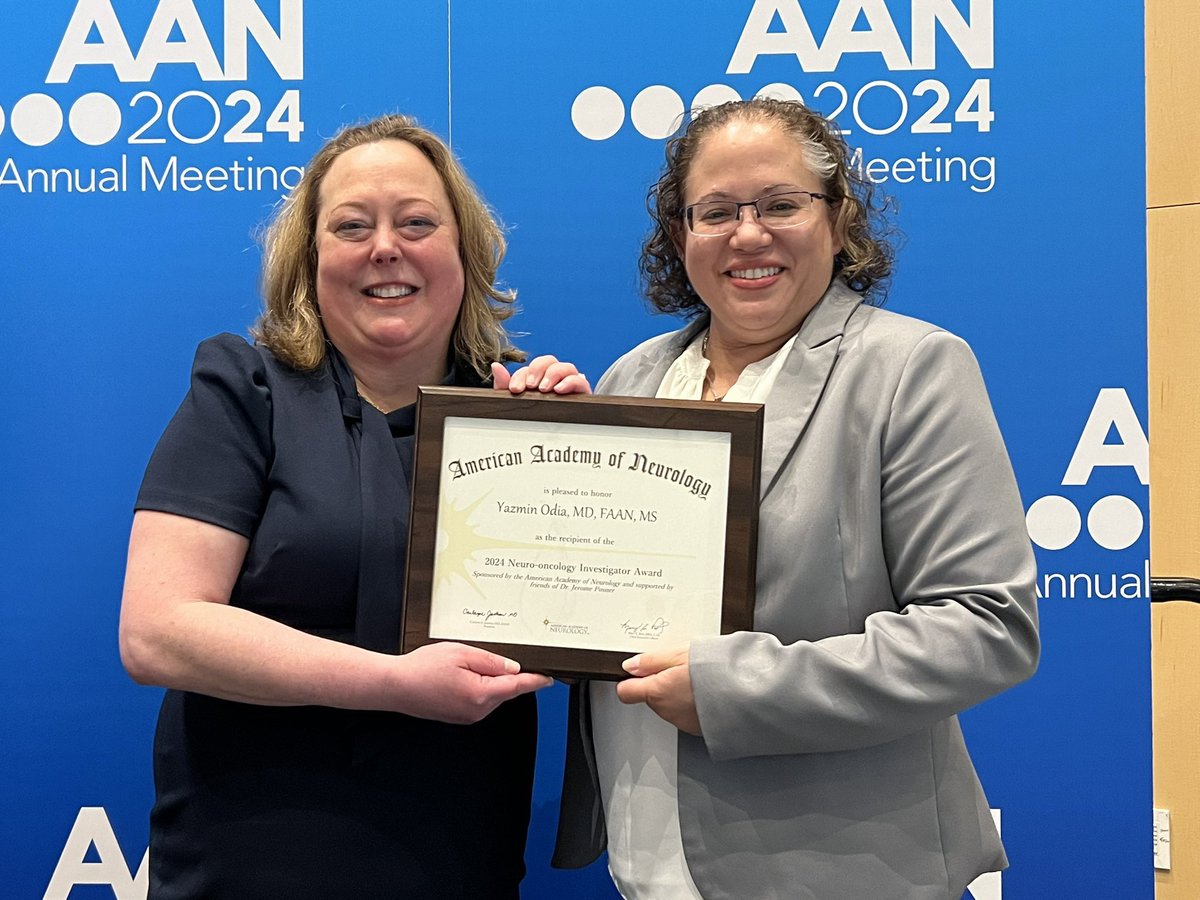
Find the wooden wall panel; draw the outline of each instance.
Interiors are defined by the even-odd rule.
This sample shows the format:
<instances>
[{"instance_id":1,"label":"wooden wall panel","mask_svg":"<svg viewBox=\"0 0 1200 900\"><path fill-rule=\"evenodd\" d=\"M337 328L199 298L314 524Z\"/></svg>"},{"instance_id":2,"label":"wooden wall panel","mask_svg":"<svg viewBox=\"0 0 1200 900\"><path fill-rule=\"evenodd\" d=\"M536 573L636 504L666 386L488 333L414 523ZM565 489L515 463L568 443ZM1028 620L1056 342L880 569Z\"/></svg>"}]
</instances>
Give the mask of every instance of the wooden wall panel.
<instances>
[{"instance_id":1,"label":"wooden wall panel","mask_svg":"<svg viewBox=\"0 0 1200 900\"><path fill-rule=\"evenodd\" d=\"M1200 337L1200 151L1200 54L1195 47L1200 31L1200 4L1194 0L1146 0L1147 200L1151 567L1152 577L1200 577L1200 369L1195 356ZM1172 868L1154 873L1156 900L1196 900L1200 895L1200 705L1200 603L1156 603L1152 611L1152 659L1154 754L1154 806L1171 810Z\"/></svg>"},{"instance_id":2,"label":"wooden wall panel","mask_svg":"<svg viewBox=\"0 0 1200 900\"><path fill-rule=\"evenodd\" d=\"M1155 873L1155 893L1157 900L1196 900L1200 893L1200 768L1197 764L1197 750L1200 746L1200 680L1197 676L1197 650L1200 646L1200 604L1185 602L1156 603L1152 608L1154 766L1154 802L1156 807L1169 809L1171 813L1172 847L1171 871ZM1147 831L1150 827L1150 815L1147 811Z\"/></svg>"},{"instance_id":3,"label":"wooden wall panel","mask_svg":"<svg viewBox=\"0 0 1200 900\"><path fill-rule=\"evenodd\" d=\"M1200 577L1200 358L1200 205L1148 210L1148 260L1149 414L1151 468L1150 505L1151 572L1156 577Z\"/></svg>"},{"instance_id":4,"label":"wooden wall panel","mask_svg":"<svg viewBox=\"0 0 1200 900\"><path fill-rule=\"evenodd\" d=\"M1200 144L1200 56L1196 43L1200 36L1200 4L1195 0L1146 0L1147 151L1148 170L1147 197L1149 207L1200 203L1200 171L1196 149Z\"/></svg>"}]
</instances>

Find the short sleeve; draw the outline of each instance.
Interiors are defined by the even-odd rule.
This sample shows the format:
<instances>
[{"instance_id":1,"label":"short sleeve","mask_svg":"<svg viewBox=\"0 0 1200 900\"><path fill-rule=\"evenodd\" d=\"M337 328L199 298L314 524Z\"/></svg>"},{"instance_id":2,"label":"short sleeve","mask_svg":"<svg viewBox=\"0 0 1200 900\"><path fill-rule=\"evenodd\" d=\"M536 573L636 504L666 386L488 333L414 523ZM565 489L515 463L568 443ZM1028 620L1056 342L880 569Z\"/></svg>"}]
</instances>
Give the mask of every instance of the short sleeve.
<instances>
[{"instance_id":1,"label":"short sleeve","mask_svg":"<svg viewBox=\"0 0 1200 900\"><path fill-rule=\"evenodd\" d=\"M264 359L260 352L238 336L226 333L206 340L197 348L188 392L151 456L134 508L166 512L211 523L248 537L252 536L264 503L268 467L271 456L271 399Z\"/></svg>"}]
</instances>

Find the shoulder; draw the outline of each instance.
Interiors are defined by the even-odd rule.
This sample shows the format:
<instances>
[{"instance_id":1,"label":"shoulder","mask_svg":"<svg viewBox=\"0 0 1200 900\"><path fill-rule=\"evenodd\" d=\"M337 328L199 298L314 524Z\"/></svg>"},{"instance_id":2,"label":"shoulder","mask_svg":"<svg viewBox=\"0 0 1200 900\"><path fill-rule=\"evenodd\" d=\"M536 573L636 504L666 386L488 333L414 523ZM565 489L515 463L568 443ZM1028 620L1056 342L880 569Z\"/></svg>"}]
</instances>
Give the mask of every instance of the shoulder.
<instances>
[{"instance_id":1,"label":"shoulder","mask_svg":"<svg viewBox=\"0 0 1200 900\"><path fill-rule=\"evenodd\" d=\"M868 306L864 304L857 309L849 320L846 331L847 337L856 337L875 343L897 343L910 348L931 335L937 334L955 338L951 333L934 324L917 318L878 307Z\"/></svg>"},{"instance_id":2,"label":"shoulder","mask_svg":"<svg viewBox=\"0 0 1200 900\"><path fill-rule=\"evenodd\" d=\"M193 382L217 383L237 393L247 390L255 390L269 394L323 381L324 367L313 372L301 372L279 359L265 346L248 342L244 337L230 333L222 333L203 340L197 347L192 370Z\"/></svg>"},{"instance_id":3,"label":"shoulder","mask_svg":"<svg viewBox=\"0 0 1200 900\"><path fill-rule=\"evenodd\" d=\"M241 335L225 332L206 338L197 347L194 364L219 371L240 372L274 372L304 375L280 360L266 346L250 342Z\"/></svg>"},{"instance_id":4,"label":"shoulder","mask_svg":"<svg viewBox=\"0 0 1200 900\"><path fill-rule=\"evenodd\" d=\"M597 393L625 393L640 386L642 381L654 370L660 369L664 372L669 365L683 350L691 339L704 326L694 321L680 329L653 337L636 346L624 354L611 365L597 385Z\"/></svg>"},{"instance_id":5,"label":"shoulder","mask_svg":"<svg viewBox=\"0 0 1200 900\"><path fill-rule=\"evenodd\" d=\"M680 336L688 329L684 328L661 334L646 340L625 353L614 363L613 368L623 364L634 363L646 358L659 356L674 343L678 343Z\"/></svg>"},{"instance_id":6,"label":"shoulder","mask_svg":"<svg viewBox=\"0 0 1200 900\"><path fill-rule=\"evenodd\" d=\"M860 357L864 362L899 372L916 363L938 361L976 366L974 355L966 341L960 337L932 323L892 311L863 305L856 310L847 323L841 351L848 358Z\"/></svg>"},{"instance_id":7,"label":"shoulder","mask_svg":"<svg viewBox=\"0 0 1200 900\"><path fill-rule=\"evenodd\" d=\"M231 333L221 333L201 341L196 350L192 367L193 381L219 382L234 384L264 380L266 361L257 348L247 342L245 338Z\"/></svg>"},{"instance_id":8,"label":"shoulder","mask_svg":"<svg viewBox=\"0 0 1200 900\"><path fill-rule=\"evenodd\" d=\"M243 366L250 363L256 358L261 358L257 348L240 335L224 332L202 340L196 349L196 360L215 364L224 364L234 367Z\"/></svg>"}]
</instances>

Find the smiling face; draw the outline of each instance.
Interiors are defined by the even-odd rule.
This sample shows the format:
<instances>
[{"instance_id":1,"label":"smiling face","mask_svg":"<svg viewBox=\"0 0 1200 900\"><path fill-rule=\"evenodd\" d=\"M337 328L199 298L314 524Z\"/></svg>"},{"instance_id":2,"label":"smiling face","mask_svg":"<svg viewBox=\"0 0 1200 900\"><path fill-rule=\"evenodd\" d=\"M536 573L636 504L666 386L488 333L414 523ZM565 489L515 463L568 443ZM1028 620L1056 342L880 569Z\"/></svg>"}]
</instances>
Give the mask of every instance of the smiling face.
<instances>
[{"instance_id":1,"label":"smiling face","mask_svg":"<svg viewBox=\"0 0 1200 900\"><path fill-rule=\"evenodd\" d=\"M464 276L459 250L459 235L451 203L435 167L419 149L406 141L384 140L348 149L334 161L320 185L316 227L316 283L318 304L328 337L355 368L356 361L384 364L403 358L437 368L444 365L463 296Z\"/></svg>"},{"instance_id":2,"label":"smiling face","mask_svg":"<svg viewBox=\"0 0 1200 900\"><path fill-rule=\"evenodd\" d=\"M835 255L842 249L834 229L835 211L824 200L815 200L808 219L801 225L773 230L761 225L752 207L743 207L737 228L725 235L697 236L681 220L675 237L691 285L712 313L712 339L730 346L764 348L763 357L778 348L796 331L831 283ZM750 201L771 194L790 191L826 192L819 178L808 169L802 145L795 138L774 125L762 121L736 119L703 139L693 160L684 189L684 205L710 200Z\"/></svg>"}]
</instances>

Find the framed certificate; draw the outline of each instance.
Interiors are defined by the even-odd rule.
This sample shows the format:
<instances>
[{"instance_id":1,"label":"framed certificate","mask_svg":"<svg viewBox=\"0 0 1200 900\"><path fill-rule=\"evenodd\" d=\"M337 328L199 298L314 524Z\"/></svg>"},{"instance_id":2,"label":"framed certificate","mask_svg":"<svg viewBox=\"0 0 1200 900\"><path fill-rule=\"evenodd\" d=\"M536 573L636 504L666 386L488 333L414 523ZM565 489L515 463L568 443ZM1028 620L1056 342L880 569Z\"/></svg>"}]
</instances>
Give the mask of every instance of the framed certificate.
<instances>
[{"instance_id":1,"label":"framed certificate","mask_svg":"<svg viewBox=\"0 0 1200 900\"><path fill-rule=\"evenodd\" d=\"M512 395L491 390L436 387L419 391L402 653L435 641L450 640L476 645L517 660L524 670L563 676L616 679L624 676L620 662L641 651L674 647L695 638L748 629L752 626L763 413L761 405L593 396Z\"/></svg>"}]
</instances>

